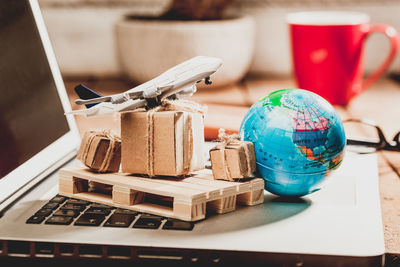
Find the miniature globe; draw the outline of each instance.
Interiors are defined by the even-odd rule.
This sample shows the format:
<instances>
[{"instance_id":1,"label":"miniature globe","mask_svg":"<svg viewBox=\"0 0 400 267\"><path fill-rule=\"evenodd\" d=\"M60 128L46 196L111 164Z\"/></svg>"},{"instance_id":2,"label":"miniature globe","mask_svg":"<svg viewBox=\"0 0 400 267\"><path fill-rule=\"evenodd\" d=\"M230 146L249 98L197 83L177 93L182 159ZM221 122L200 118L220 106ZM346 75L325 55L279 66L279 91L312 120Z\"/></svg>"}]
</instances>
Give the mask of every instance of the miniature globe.
<instances>
[{"instance_id":1,"label":"miniature globe","mask_svg":"<svg viewBox=\"0 0 400 267\"><path fill-rule=\"evenodd\" d=\"M282 89L272 93L253 104L245 116L241 124L239 133L242 140L254 142L257 170L265 181L265 189L273 194L281 196L300 197L321 189L330 172L338 167L342 162L346 140L342 122L338 114L332 105L320 96L307 90L297 89Z\"/></svg>"}]
</instances>

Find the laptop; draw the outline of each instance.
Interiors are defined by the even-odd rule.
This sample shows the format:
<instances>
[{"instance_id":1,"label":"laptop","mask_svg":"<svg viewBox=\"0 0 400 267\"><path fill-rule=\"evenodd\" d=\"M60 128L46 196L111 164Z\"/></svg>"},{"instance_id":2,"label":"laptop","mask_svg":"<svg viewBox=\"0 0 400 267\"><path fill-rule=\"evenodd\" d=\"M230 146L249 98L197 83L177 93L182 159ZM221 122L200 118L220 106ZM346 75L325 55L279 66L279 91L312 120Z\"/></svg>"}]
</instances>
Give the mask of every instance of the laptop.
<instances>
[{"instance_id":1,"label":"laptop","mask_svg":"<svg viewBox=\"0 0 400 267\"><path fill-rule=\"evenodd\" d=\"M63 115L71 109L63 83L36 0L0 1L0 85L1 98L0 129L0 261L11 258L46 258L54 260L78 259L143 263L150 262L193 264L252 264L284 266L383 266L385 251L378 185L377 159L375 154L360 155L347 151L343 164L330 176L322 190L298 199L285 199L264 191L264 203L250 207L237 206L235 211L224 214L207 214L206 218L197 222L186 222L130 210L119 209L104 205L58 195L58 172L60 168L76 164L76 153L80 143L80 137L73 117Z\"/></svg>"}]
</instances>

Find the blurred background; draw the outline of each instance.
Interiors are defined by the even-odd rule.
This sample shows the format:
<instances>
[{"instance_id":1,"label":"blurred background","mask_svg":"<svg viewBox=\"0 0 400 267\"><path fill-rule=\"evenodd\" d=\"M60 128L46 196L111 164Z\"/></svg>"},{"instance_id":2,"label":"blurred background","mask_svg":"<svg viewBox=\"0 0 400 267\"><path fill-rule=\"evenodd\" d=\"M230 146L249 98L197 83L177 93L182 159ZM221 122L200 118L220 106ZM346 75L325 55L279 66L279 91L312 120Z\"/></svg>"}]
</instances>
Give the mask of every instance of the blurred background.
<instances>
[{"instance_id":1,"label":"blurred background","mask_svg":"<svg viewBox=\"0 0 400 267\"><path fill-rule=\"evenodd\" d=\"M84 77L126 77L134 83L141 82L157 72L161 72L174 61L178 62L194 53L206 53L224 58L224 69L235 64L215 86L234 82L248 75L254 75L266 77L282 77L291 75L291 57L285 16L288 12L307 10L348 10L365 12L369 14L373 23L383 22L391 25L400 31L400 1L396 0L228 0L214 1L200 0L196 1L148 0L39 0L42 11L61 71L65 79ZM382 61L389 48L389 43L383 35L377 34L371 37L366 46L364 67L366 72L370 72ZM150 27L142 25L140 29L132 29L133 37L129 40L121 40L132 32L127 28L118 34L118 25L127 14L133 17L142 17L142 22L150 23L161 16L165 16L163 21ZM186 10L186 16L179 25L166 26L170 31L165 33L159 29L169 23L165 15L174 4L179 6L179 2L186 2L180 10ZM185 26L200 19L204 22L207 18L224 14L218 20L225 24L220 30L216 19L214 24L206 26L199 24L185 30ZM397 55L387 74L400 74L400 55ZM255 25L249 25L249 21L233 22L235 18L250 16ZM154 73L144 70L148 59ZM238 24L231 26L226 24L226 17L233 18L230 22ZM131 73L140 68L143 73ZM178 50L178 55L172 54L172 50ZM153 37L164 35L165 39ZM177 28L171 32L171 27ZM179 39L174 44L173 39Z\"/></svg>"}]
</instances>

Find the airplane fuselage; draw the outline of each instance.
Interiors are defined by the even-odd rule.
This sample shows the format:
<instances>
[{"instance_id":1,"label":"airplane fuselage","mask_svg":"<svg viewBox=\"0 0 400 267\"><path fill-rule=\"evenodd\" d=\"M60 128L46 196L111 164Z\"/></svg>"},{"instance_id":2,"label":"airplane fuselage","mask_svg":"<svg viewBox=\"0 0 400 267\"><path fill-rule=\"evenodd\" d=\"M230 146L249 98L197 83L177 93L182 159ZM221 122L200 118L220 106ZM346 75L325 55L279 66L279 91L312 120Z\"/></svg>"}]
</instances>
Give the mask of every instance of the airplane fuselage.
<instances>
[{"instance_id":1,"label":"airplane fuselage","mask_svg":"<svg viewBox=\"0 0 400 267\"><path fill-rule=\"evenodd\" d=\"M166 71L160 75L153 79L127 91L127 93L138 91L151 92L159 88L170 86L172 87L168 90L175 91L175 89L188 88L194 84L210 76L217 71L218 68L222 65L222 61L218 58L198 56L182 63Z\"/></svg>"}]
</instances>

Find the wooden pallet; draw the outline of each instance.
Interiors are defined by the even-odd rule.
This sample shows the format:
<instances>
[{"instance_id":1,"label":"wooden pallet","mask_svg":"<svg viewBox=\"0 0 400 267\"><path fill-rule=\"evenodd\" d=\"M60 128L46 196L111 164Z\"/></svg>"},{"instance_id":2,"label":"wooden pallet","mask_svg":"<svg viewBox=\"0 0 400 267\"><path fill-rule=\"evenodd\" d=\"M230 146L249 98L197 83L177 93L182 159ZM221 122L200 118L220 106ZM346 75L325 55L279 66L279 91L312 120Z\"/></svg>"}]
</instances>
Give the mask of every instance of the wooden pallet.
<instances>
[{"instance_id":1,"label":"wooden pallet","mask_svg":"<svg viewBox=\"0 0 400 267\"><path fill-rule=\"evenodd\" d=\"M219 180L214 180L210 170L202 170L189 177L181 178L148 178L118 173L104 174L94 173L85 168L77 167L70 167L59 170L59 191L60 195L106 204L122 208L130 209L188 221L197 221L205 218L207 212L225 213L235 210L237 204L250 206L264 203L264 180L260 178L254 178L240 182L234 182Z\"/></svg>"}]
</instances>

